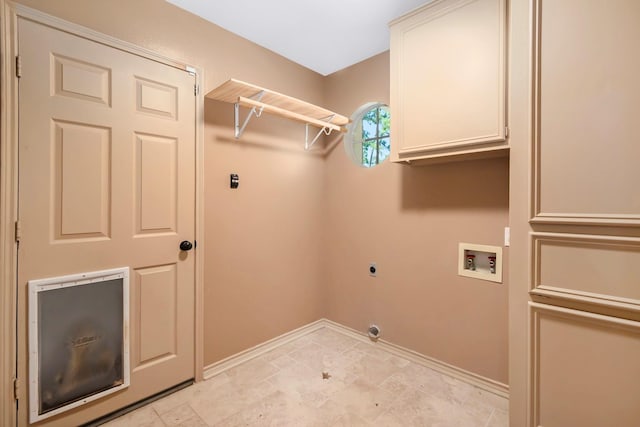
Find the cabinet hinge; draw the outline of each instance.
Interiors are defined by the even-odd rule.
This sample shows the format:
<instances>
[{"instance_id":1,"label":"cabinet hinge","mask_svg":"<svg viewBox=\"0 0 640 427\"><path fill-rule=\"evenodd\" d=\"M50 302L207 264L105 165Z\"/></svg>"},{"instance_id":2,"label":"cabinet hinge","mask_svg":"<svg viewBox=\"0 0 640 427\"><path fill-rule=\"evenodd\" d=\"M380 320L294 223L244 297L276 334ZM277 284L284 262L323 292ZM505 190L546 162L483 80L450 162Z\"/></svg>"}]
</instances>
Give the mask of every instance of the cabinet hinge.
<instances>
[{"instance_id":1,"label":"cabinet hinge","mask_svg":"<svg viewBox=\"0 0 640 427\"><path fill-rule=\"evenodd\" d=\"M18 400L19 398L20 386L20 382L18 378L14 378L13 383L14 396L14 400Z\"/></svg>"},{"instance_id":2,"label":"cabinet hinge","mask_svg":"<svg viewBox=\"0 0 640 427\"><path fill-rule=\"evenodd\" d=\"M19 243L21 238L21 223L19 220L15 222L14 232L15 240L16 243Z\"/></svg>"},{"instance_id":3,"label":"cabinet hinge","mask_svg":"<svg viewBox=\"0 0 640 427\"><path fill-rule=\"evenodd\" d=\"M505 138L509 137L509 127L505 127Z\"/></svg>"},{"instance_id":4,"label":"cabinet hinge","mask_svg":"<svg viewBox=\"0 0 640 427\"><path fill-rule=\"evenodd\" d=\"M22 71L21 56L17 55L19 56L16 56L15 61L16 77L21 79Z\"/></svg>"}]
</instances>

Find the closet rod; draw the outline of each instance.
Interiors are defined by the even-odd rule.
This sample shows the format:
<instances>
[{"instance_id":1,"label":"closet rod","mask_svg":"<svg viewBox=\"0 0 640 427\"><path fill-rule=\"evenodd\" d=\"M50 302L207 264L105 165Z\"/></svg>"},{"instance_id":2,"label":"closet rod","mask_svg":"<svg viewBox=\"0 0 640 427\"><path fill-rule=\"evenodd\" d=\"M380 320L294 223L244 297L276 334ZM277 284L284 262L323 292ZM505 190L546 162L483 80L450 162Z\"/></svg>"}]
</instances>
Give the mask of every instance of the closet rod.
<instances>
[{"instance_id":1,"label":"closet rod","mask_svg":"<svg viewBox=\"0 0 640 427\"><path fill-rule=\"evenodd\" d=\"M262 109L263 111L278 115L301 122L311 124L320 128L327 128L336 131L341 132L345 131L343 127L304 115L278 107L241 96L237 99L239 104L245 107Z\"/></svg>"}]
</instances>

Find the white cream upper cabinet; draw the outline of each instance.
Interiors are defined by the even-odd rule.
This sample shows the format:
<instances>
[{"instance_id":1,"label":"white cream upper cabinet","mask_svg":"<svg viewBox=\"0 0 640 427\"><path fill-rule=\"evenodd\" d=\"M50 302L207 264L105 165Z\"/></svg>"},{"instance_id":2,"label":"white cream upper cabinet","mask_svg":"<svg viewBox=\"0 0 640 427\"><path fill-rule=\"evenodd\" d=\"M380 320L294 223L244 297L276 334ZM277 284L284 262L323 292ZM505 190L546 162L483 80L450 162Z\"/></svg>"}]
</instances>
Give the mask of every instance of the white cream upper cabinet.
<instances>
[{"instance_id":1,"label":"white cream upper cabinet","mask_svg":"<svg viewBox=\"0 0 640 427\"><path fill-rule=\"evenodd\" d=\"M392 22L390 27L391 45L392 161L398 162L437 158L445 158L471 154L487 156L507 153L505 54L506 38L506 0L436 0Z\"/></svg>"}]
</instances>

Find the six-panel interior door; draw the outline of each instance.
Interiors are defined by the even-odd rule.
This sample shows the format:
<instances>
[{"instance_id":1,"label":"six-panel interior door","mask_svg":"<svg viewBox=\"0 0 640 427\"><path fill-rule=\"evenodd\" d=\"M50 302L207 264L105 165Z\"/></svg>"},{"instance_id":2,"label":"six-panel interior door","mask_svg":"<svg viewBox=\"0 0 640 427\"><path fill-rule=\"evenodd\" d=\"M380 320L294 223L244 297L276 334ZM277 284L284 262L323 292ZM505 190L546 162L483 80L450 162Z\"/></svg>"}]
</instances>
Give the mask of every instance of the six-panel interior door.
<instances>
[{"instance_id":1,"label":"six-panel interior door","mask_svg":"<svg viewBox=\"0 0 640 427\"><path fill-rule=\"evenodd\" d=\"M76 425L96 418L194 377L194 254L179 250L180 241L194 239L195 167L195 117L194 76L182 70L144 58L25 19L20 18L18 24L19 53L22 61L22 75L19 81L19 216L21 227L18 276L19 375L23 380L19 398L19 419L21 425L27 422L27 281L34 279L120 267L130 267L131 287L130 302L131 386L125 390L44 421L48 425Z\"/></svg>"}]
</instances>

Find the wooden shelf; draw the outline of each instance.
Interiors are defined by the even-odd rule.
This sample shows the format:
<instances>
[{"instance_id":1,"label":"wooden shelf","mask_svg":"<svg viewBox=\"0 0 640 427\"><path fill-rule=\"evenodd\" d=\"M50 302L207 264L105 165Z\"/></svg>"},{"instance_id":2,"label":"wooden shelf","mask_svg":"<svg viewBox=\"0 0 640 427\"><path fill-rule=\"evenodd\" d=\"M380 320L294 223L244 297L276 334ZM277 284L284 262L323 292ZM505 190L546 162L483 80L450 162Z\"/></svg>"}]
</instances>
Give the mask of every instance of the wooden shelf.
<instances>
[{"instance_id":1,"label":"wooden shelf","mask_svg":"<svg viewBox=\"0 0 640 427\"><path fill-rule=\"evenodd\" d=\"M349 118L310 103L264 88L234 79L230 79L206 95L207 98L235 104L269 113L315 126L325 130L345 132L344 126L350 122ZM238 128L238 122L235 127Z\"/></svg>"},{"instance_id":2,"label":"wooden shelf","mask_svg":"<svg viewBox=\"0 0 640 427\"><path fill-rule=\"evenodd\" d=\"M325 122L321 120L279 107L269 104L241 96L238 100L238 103L243 106L251 108L255 107L267 112L294 120L314 125L321 128L324 127L338 131L342 131L342 127L332 123Z\"/></svg>"}]
</instances>

